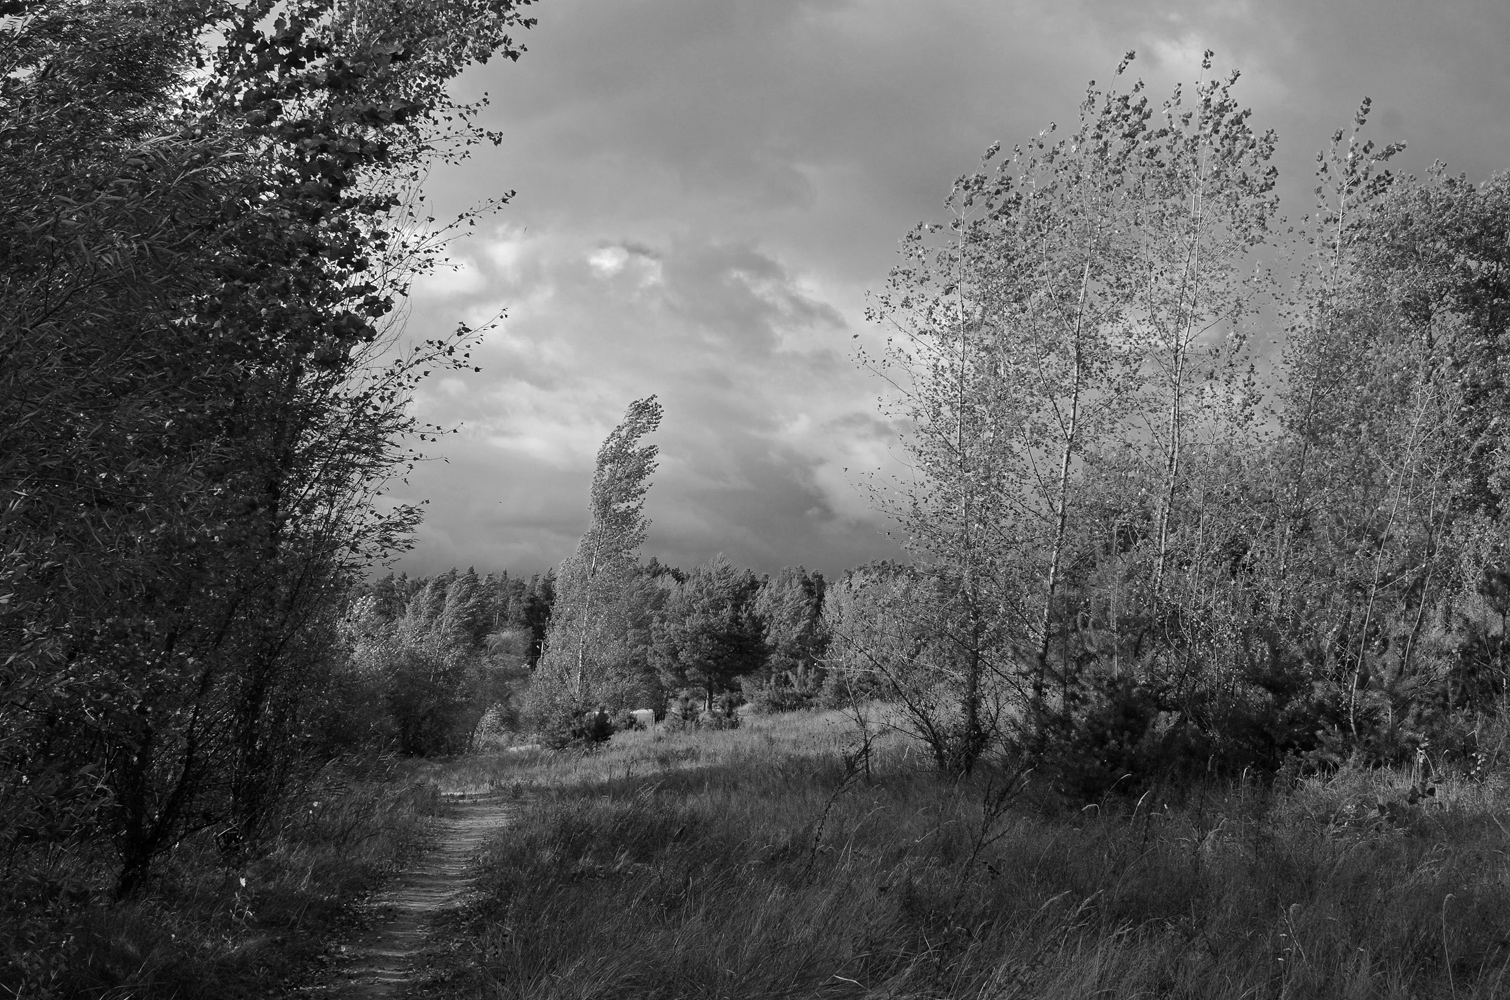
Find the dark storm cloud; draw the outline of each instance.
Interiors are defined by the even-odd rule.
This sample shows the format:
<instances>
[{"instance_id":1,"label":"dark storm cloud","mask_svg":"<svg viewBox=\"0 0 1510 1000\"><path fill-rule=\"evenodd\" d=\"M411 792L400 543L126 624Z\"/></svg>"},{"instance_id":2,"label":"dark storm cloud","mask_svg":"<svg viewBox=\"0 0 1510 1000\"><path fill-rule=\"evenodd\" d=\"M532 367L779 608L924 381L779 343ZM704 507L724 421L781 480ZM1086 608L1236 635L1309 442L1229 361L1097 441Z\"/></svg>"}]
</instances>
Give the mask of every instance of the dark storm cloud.
<instances>
[{"instance_id":1,"label":"dark storm cloud","mask_svg":"<svg viewBox=\"0 0 1510 1000\"><path fill-rule=\"evenodd\" d=\"M1123 51L1139 50L1134 69L1157 99L1196 74L1202 49L1217 49L1217 70L1244 69L1238 92L1261 125L1279 129L1287 212L1306 211L1312 155L1368 94L1375 99L1376 135L1412 143L1401 163L1417 172L1437 157L1477 178L1504 166L1510 139L1510 12L1502 0L1426 4L1396 0L957 2L774 0L759 4L674 0L548 0L524 60L470 72L462 89L493 96L487 119L506 142L434 177L427 192L443 212L512 187L520 193L492 228L454 247L461 271L437 275L417 290L412 330L430 336L462 317L478 323L505 305L510 317L476 352L485 374L438 381L418 399L424 417L465 427L443 443L450 464L430 463L411 476L410 494L434 500L421 543L406 567L542 568L566 555L581 530L595 449L630 399L658 392L666 406L661 468L651 494L652 552L685 565L720 552L763 569L800 561L832 571L869 557L895 555L858 486L868 470L902 468L894 427L876 414L881 385L856 369L849 355L854 334L873 345L882 334L863 321L865 290L881 287L899 236L918 220L935 219L950 182L992 141L1021 142L1053 121L1070 122L1088 79L1108 80Z\"/></svg>"}]
</instances>

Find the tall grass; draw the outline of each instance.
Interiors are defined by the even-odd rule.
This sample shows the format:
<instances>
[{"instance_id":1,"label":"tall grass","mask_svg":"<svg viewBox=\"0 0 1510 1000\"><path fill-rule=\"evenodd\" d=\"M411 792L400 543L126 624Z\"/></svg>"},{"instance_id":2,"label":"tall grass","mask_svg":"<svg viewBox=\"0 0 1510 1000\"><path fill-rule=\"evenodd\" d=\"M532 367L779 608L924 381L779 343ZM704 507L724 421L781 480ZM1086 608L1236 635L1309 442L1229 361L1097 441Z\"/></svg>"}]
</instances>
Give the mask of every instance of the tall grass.
<instances>
[{"instance_id":1,"label":"tall grass","mask_svg":"<svg viewBox=\"0 0 1510 1000\"><path fill-rule=\"evenodd\" d=\"M1440 785L1434 797L1409 803L1410 776L1352 770L1277 792L1253 782L1147 795L1140 802L1065 809L1030 784L1015 800L1011 774L983 774L969 782L943 783L895 741L876 744L869 782L855 765L856 740L834 716L759 720L738 731L668 737L627 733L593 757L516 753L474 762L451 779L474 788L511 788L522 798L520 816L484 856L476 898L453 930L461 944L451 982L459 995L514 998L673 997L1140 997L1237 998L1490 997L1510 995L1510 843L1498 817L1510 798L1499 781Z\"/></svg>"},{"instance_id":2,"label":"tall grass","mask_svg":"<svg viewBox=\"0 0 1510 1000\"><path fill-rule=\"evenodd\" d=\"M329 768L291 803L274 831L261 843L233 854L208 831L182 841L161 865L147 890L124 902L112 901L107 891L113 873L107 855L82 849L70 853L39 847L10 861L10 878L0 889L0 997L27 998L230 998L267 996L312 971L330 938L350 918L350 905L423 842L428 817L441 809L437 786L416 778L415 765L390 760Z\"/></svg>"}]
</instances>

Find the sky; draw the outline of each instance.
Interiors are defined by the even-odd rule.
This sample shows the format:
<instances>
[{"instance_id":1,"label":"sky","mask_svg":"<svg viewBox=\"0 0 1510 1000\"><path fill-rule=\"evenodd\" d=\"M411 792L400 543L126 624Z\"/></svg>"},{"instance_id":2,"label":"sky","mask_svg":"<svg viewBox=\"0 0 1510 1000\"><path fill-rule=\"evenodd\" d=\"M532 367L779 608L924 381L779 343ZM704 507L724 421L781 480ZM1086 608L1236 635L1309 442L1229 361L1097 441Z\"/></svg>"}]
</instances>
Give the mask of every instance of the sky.
<instances>
[{"instance_id":1,"label":"sky","mask_svg":"<svg viewBox=\"0 0 1510 1000\"><path fill-rule=\"evenodd\" d=\"M598 446L634 399L656 394L665 409L647 512L652 522L644 554L687 569L719 555L763 573L798 564L830 574L872 559L902 555L885 518L873 511L868 484L905 474L905 451L877 404L887 387L855 364L855 348L885 337L865 316L867 295L882 290L900 240L915 223L939 220L953 178L974 169L988 144L1024 142L1053 122L1070 124L1089 80L1109 81L1125 51L1155 99L1196 79L1203 49L1216 51L1216 72L1243 71L1235 94L1254 110L1254 124L1278 131L1283 212L1307 211L1315 155L1369 95L1373 100L1372 137L1409 143L1396 166L1420 174L1436 159L1477 181L1510 167L1510 4L1503 0L746 0L540 0L522 59L470 67L454 85L458 98L490 100L480 120L504 139L430 175L425 198L440 219L512 190L514 198L450 245L450 263L413 288L407 336L431 337L505 313L472 349L479 372L432 377L413 400L417 417L453 429L391 493L396 501L429 501L413 547L393 567L417 575L472 565L480 572L538 573L569 555L587 524L587 496Z\"/></svg>"}]
</instances>

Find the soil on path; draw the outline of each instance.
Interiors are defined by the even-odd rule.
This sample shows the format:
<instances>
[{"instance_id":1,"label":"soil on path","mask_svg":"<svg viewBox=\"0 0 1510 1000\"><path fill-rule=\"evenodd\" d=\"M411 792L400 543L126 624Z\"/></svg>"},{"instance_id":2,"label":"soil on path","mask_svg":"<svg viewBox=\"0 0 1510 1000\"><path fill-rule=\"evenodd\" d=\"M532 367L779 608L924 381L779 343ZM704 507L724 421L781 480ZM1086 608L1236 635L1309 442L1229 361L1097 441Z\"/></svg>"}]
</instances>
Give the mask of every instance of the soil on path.
<instances>
[{"instance_id":1,"label":"soil on path","mask_svg":"<svg viewBox=\"0 0 1510 1000\"><path fill-rule=\"evenodd\" d=\"M316 991L318 996L348 1000L402 996L418 983L416 964L430 944L429 927L439 911L460 904L470 886L471 863L483 845L505 822L514 804L503 791L477 794L444 795L448 814L439 820L434 845L404 871L387 888L367 902L369 929L343 946L342 953L327 981Z\"/></svg>"}]
</instances>

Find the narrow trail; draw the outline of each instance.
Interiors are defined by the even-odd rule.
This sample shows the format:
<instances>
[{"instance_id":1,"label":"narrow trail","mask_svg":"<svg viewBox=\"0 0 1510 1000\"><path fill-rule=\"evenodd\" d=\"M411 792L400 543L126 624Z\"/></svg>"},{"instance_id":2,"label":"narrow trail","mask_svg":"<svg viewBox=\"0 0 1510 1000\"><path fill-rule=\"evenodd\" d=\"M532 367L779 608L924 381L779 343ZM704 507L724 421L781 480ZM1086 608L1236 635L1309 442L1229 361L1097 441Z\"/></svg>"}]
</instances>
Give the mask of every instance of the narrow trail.
<instances>
[{"instance_id":1,"label":"narrow trail","mask_svg":"<svg viewBox=\"0 0 1510 1000\"><path fill-rule=\"evenodd\" d=\"M449 815L439 821L435 845L368 903L371 927L346 945L330 977L311 995L348 1000L403 996L417 982L415 965L429 942L428 928L435 913L460 904L470 886L469 865L489 836L505 824L515 805L502 791L489 793L444 796Z\"/></svg>"}]
</instances>

